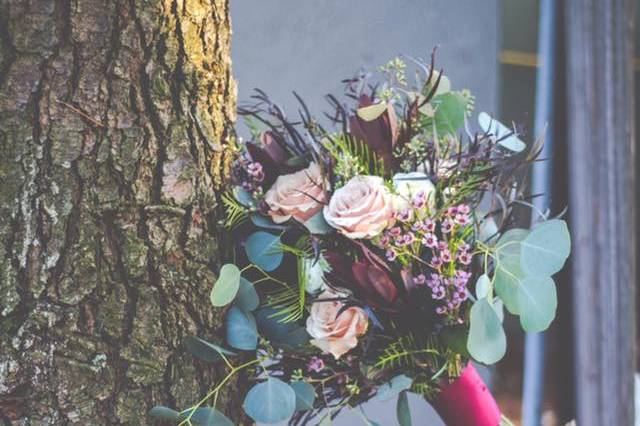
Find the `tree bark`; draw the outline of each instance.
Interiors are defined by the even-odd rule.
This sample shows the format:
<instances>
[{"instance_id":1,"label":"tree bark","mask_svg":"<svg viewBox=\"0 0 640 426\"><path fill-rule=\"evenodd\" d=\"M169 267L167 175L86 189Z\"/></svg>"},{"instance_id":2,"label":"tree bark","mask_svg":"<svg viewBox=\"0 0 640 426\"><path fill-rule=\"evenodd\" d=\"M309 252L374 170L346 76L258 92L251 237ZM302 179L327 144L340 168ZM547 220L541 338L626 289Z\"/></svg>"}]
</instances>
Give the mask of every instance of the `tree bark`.
<instances>
[{"instance_id":1,"label":"tree bark","mask_svg":"<svg viewBox=\"0 0 640 426\"><path fill-rule=\"evenodd\" d=\"M216 192L229 167L236 90L230 74L230 25L228 0L0 0L0 409L4 422L29 425L100 424L152 424L146 413L156 404L185 408L203 395L219 374L186 354L181 341L190 334L211 337L219 331L220 317L210 308L208 297L221 248L216 233ZM218 400L218 407L234 418L240 409L225 397Z\"/></svg>"}]
</instances>

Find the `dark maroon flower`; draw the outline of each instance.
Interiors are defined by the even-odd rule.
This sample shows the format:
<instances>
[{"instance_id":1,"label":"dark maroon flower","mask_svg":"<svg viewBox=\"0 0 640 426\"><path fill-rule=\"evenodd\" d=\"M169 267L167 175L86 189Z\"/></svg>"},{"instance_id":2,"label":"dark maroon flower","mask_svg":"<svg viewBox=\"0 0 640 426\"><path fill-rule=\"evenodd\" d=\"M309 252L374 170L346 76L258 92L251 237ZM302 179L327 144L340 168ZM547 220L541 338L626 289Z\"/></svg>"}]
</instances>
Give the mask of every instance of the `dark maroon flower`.
<instances>
[{"instance_id":1,"label":"dark maroon flower","mask_svg":"<svg viewBox=\"0 0 640 426\"><path fill-rule=\"evenodd\" d=\"M260 143L246 143L247 150L252 160L261 164L264 175L264 184L268 187L274 182L278 175L291 173L295 170L286 164L287 158L287 153L277 142L272 132L266 131L260 137Z\"/></svg>"},{"instance_id":2,"label":"dark maroon flower","mask_svg":"<svg viewBox=\"0 0 640 426\"><path fill-rule=\"evenodd\" d=\"M398 291L393 281L386 271L377 266L372 264L365 260L361 260L352 264L352 271L356 284L367 300L376 305L389 305L394 304L398 296Z\"/></svg>"},{"instance_id":3,"label":"dark maroon flower","mask_svg":"<svg viewBox=\"0 0 640 426\"><path fill-rule=\"evenodd\" d=\"M398 136L397 119L393 106L389 103L386 110L374 120L366 121L356 114L350 118L350 132L352 136L363 141L375 152L382 158L387 166L391 165L393 159L392 152ZM373 105L371 98L366 95L361 95L359 102L358 109Z\"/></svg>"},{"instance_id":4,"label":"dark maroon flower","mask_svg":"<svg viewBox=\"0 0 640 426\"><path fill-rule=\"evenodd\" d=\"M287 159L287 153L280 145L276 140L272 132L268 131L262 133L260 140L262 149L278 164L284 164Z\"/></svg>"}]
</instances>

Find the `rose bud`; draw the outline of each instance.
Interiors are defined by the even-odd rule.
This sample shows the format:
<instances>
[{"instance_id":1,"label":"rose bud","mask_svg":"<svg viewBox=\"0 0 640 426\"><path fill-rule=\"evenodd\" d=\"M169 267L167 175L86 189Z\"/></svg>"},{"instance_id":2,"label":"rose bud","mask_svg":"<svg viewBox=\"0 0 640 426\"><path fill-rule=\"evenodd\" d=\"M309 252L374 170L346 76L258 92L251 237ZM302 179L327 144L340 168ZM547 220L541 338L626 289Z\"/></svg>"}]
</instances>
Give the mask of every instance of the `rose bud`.
<instances>
[{"instance_id":1,"label":"rose bud","mask_svg":"<svg viewBox=\"0 0 640 426\"><path fill-rule=\"evenodd\" d=\"M358 287L368 300L377 305L389 305L394 304L398 296L398 291L391 277L381 268L366 261L362 260L352 264L352 270L355 281Z\"/></svg>"},{"instance_id":2,"label":"rose bud","mask_svg":"<svg viewBox=\"0 0 640 426\"><path fill-rule=\"evenodd\" d=\"M392 104L388 103L386 108L372 120L369 113L366 108L374 106L370 97L364 94L360 97L357 114L349 118L350 128L350 132L352 136L363 141L375 152L382 157L387 166L391 165L393 159L392 155L392 151L398 137L398 133L397 118ZM362 112L367 111L367 115Z\"/></svg>"}]
</instances>

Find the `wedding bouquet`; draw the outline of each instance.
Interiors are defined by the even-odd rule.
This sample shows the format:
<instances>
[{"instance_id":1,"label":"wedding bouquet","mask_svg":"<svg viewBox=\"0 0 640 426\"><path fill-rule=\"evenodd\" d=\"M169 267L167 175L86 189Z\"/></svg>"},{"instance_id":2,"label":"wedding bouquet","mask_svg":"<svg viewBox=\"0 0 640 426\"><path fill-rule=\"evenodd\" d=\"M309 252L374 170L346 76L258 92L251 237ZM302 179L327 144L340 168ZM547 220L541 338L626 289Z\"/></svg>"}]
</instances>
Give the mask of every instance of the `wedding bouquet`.
<instances>
[{"instance_id":1,"label":"wedding bouquet","mask_svg":"<svg viewBox=\"0 0 640 426\"><path fill-rule=\"evenodd\" d=\"M528 165L537 158L542 141L525 145L516 129L503 125L485 113L478 114L479 129L472 131L474 98L468 90L455 90L443 72L434 69L433 56L430 63L395 59L378 70L379 80L364 72L345 82L345 99L327 96L331 109L321 121L314 118L300 98L298 115L292 120L260 90L240 111L252 133L250 141L239 143L229 191L221 198L227 213L224 222L234 239L233 261L222 266L211 292L211 305L225 311L225 340L213 343L194 336L186 344L198 358L226 364L229 374L195 405L179 413L159 406L153 413L186 424L233 424L215 408L215 399L232 377L243 370L254 384L243 398L243 409L255 422L305 424L315 418L324 426L342 409L396 397L398 421L403 426L411 423L406 393L417 393L432 403L448 426L496 426L502 421L500 411L470 361L491 365L502 358L507 348L502 324L504 308L518 317L525 331L543 331L555 316L557 301L552 275L561 270L571 248L566 223L534 209L525 190ZM538 223L532 230L515 227L517 210L530 208ZM361 411L365 424L377 424Z\"/></svg>"}]
</instances>

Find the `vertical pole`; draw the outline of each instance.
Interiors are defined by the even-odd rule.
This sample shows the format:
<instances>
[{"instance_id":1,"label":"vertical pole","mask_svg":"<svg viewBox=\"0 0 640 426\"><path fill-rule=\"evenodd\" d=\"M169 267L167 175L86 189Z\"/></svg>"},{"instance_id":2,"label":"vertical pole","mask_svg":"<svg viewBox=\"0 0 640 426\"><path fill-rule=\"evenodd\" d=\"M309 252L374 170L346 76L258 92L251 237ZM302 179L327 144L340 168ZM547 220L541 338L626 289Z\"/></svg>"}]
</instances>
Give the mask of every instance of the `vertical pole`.
<instances>
[{"instance_id":1,"label":"vertical pole","mask_svg":"<svg viewBox=\"0 0 640 426\"><path fill-rule=\"evenodd\" d=\"M635 368L635 311L636 259L635 255L637 232L635 204L637 193L634 168L633 35L633 0L566 0L565 6L567 49L567 80L571 227L573 240L572 267L573 276L577 423L581 426L634 425L633 383Z\"/></svg>"},{"instance_id":2,"label":"vertical pole","mask_svg":"<svg viewBox=\"0 0 640 426\"><path fill-rule=\"evenodd\" d=\"M539 9L538 52L538 65L536 77L535 115L534 120L534 134L536 138L544 132L546 126L545 141L540 157L543 161L536 162L533 167L532 182L532 194L542 194L533 200L537 211L545 211L550 207L552 194L553 162L553 124L555 48L556 40L555 33L556 5L555 0L540 0ZM523 394L523 409L522 422L523 426L539 426L544 389L545 355L545 333L526 333L525 340ZM533 212L532 221L539 219Z\"/></svg>"}]
</instances>

